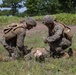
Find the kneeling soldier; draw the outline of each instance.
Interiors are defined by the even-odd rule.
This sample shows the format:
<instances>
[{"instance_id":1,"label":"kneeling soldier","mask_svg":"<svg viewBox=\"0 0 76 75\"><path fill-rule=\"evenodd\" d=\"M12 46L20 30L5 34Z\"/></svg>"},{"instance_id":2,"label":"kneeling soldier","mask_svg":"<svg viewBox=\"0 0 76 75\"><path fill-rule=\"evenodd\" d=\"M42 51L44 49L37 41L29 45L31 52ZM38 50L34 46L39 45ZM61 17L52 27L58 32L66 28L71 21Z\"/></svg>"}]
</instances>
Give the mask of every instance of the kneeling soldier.
<instances>
[{"instance_id":1,"label":"kneeling soldier","mask_svg":"<svg viewBox=\"0 0 76 75\"><path fill-rule=\"evenodd\" d=\"M44 17L42 22L45 26L46 24L47 29L48 27L48 32L49 34L45 40L45 43L49 43L51 54L52 55L58 55L58 58L60 54L64 54L65 50L66 49L72 45L72 38L71 29L63 24L56 21L55 22L53 18L52 17L52 16L47 15L45 16Z\"/></svg>"},{"instance_id":2,"label":"kneeling soldier","mask_svg":"<svg viewBox=\"0 0 76 75\"><path fill-rule=\"evenodd\" d=\"M28 52L30 52L25 49L28 47L24 46L24 41L26 34L26 29L30 30L31 29L34 27L36 27L36 21L31 17L30 17L25 20L23 20L19 23L13 23L9 26L5 27L4 31L4 35L3 38L2 43L5 48L9 53L9 56L13 58L14 59L20 58L18 57L20 56L17 50L17 47L23 54L24 55L28 54Z\"/></svg>"}]
</instances>

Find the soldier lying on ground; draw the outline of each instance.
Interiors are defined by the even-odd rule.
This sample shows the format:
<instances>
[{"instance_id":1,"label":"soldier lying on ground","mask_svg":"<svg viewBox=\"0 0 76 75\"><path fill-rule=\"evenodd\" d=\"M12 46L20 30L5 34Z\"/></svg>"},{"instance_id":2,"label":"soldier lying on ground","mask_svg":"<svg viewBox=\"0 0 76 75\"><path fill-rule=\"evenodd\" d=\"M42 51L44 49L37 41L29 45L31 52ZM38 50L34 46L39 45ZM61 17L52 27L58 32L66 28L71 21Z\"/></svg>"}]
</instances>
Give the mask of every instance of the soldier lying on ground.
<instances>
[{"instance_id":1,"label":"soldier lying on ground","mask_svg":"<svg viewBox=\"0 0 76 75\"><path fill-rule=\"evenodd\" d=\"M2 42L1 42L4 47L9 53L9 57L13 57L11 58L16 59L20 57L18 50L19 49L22 53L23 55L23 56L29 53L31 51L27 51L26 48L28 47L24 46L24 41L26 34L26 30L28 29L29 30L33 28L34 27L36 27L36 21L31 17L30 17L25 20L23 20L19 23L13 23L10 25L6 27L5 26L4 33L3 37ZM17 48L18 48L18 49L17 49Z\"/></svg>"},{"instance_id":2,"label":"soldier lying on ground","mask_svg":"<svg viewBox=\"0 0 76 75\"><path fill-rule=\"evenodd\" d=\"M54 57L54 55L58 55L58 58L60 54L64 54L65 50L66 49L72 45L72 38L71 29L63 24L56 21L55 22L53 18L52 17L52 16L47 15L45 16L44 17L42 22L45 26L46 24L47 29L48 27L48 32L49 34L45 40L45 43L48 43L50 47L50 51L52 56Z\"/></svg>"},{"instance_id":3,"label":"soldier lying on ground","mask_svg":"<svg viewBox=\"0 0 76 75\"><path fill-rule=\"evenodd\" d=\"M27 60L35 59L36 60L41 61L48 57L50 57L50 53L48 49L47 51L45 48L34 48L36 49L32 49L31 51L32 52L24 56L24 59Z\"/></svg>"},{"instance_id":4,"label":"soldier lying on ground","mask_svg":"<svg viewBox=\"0 0 76 75\"><path fill-rule=\"evenodd\" d=\"M51 57L50 54L50 50L48 50L44 48L34 48L36 49L32 49L31 51L32 52L24 56L24 59L27 60L35 59L36 61L40 61L40 62L45 60L45 58L47 58ZM69 51L64 53L63 55L61 54L59 58L61 57L62 58L68 58L72 56L73 56L73 51L70 47Z\"/></svg>"}]
</instances>

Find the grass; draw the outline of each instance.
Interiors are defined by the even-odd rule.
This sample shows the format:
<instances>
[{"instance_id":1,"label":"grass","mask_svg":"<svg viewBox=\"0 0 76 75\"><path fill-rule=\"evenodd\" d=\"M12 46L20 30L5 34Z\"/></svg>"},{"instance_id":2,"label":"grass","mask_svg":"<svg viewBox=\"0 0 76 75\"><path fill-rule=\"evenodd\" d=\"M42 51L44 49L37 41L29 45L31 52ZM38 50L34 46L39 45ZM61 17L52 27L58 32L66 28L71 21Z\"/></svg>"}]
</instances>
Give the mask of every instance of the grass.
<instances>
[{"instance_id":1,"label":"grass","mask_svg":"<svg viewBox=\"0 0 76 75\"><path fill-rule=\"evenodd\" d=\"M29 46L30 47L32 47L33 45L34 48L41 47L41 48L46 46L44 42L43 37L45 37L47 35L46 31L45 31L41 33L40 31L33 34L29 35L27 35L27 37L25 39L25 44ZM45 33L46 33L46 34L45 35ZM36 36L36 34L37 34L37 35Z\"/></svg>"},{"instance_id":2,"label":"grass","mask_svg":"<svg viewBox=\"0 0 76 75\"><path fill-rule=\"evenodd\" d=\"M46 61L41 63L40 63L33 60L30 61L18 60L13 61L9 62L0 62L0 75L76 75L76 65L75 67L76 63L76 59L71 58L66 60L64 59L55 59L50 58L46 59Z\"/></svg>"},{"instance_id":3,"label":"grass","mask_svg":"<svg viewBox=\"0 0 76 75\"><path fill-rule=\"evenodd\" d=\"M73 41L72 47L75 51L76 49L76 34L74 32Z\"/></svg>"}]
</instances>

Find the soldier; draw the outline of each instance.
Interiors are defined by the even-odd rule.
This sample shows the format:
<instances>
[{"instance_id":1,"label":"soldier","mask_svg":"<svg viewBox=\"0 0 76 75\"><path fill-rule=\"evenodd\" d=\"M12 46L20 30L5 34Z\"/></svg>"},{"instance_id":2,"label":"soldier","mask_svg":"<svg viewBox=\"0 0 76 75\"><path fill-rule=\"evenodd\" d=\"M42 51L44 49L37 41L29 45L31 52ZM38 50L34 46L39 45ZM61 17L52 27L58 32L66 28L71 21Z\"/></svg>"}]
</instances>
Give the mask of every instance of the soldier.
<instances>
[{"instance_id":1,"label":"soldier","mask_svg":"<svg viewBox=\"0 0 76 75\"><path fill-rule=\"evenodd\" d=\"M31 29L34 27L36 27L36 21L31 17L30 17L25 20L23 20L19 23L14 23L9 26L7 26L4 30L4 34L3 38L2 43L5 48L9 53L9 56L13 58L14 59L20 58L18 57L20 56L18 51L17 48L24 54L22 55L25 55L29 53L31 51L26 50L27 48L28 47L24 46L24 39L26 35L26 29L30 30Z\"/></svg>"},{"instance_id":2,"label":"soldier","mask_svg":"<svg viewBox=\"0 0 76 75\"><path fill-rule=\"evenodd\" d=\"M61 23L56 22L58 21L53 21L55 20L51 17L53 16L47 15L45 16L44 17L42 22L45 26L46 24L47 29L48 27L48 32L49 34L45 40L45 43L49 43L51 55L54 57L54 55L58 57L61 57L58 55L60 55L64 54L65 50L66 49L72 45L72 38L71 29L63 24Z\"/></svg>"},{"instance_id":3,"label":"soldier","mask_svg":"<svg viewBox=\"0 0 76 75\"><path fill-rule=\"evenodd\" d=\"M24 59L27 60L35 59L37 61L41 61L39 62L46 60L44 59L50 57L50 53L49 50L48 50L44 48L34 48L36 49L32 49L30 53L24 56Z\"/></svg>"}]
</instances>

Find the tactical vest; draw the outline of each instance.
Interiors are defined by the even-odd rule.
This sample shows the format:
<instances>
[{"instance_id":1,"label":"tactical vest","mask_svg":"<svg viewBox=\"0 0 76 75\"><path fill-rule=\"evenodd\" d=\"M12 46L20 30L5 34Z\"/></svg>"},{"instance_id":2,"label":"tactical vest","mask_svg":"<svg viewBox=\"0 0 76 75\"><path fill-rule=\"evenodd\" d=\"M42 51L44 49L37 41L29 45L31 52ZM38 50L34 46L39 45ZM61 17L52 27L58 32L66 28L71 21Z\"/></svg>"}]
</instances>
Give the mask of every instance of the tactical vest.
<instances>
[{"instance_id":1,"label":"tactical vest","mask_svg":"<svg viewBox=\"0 0 76 75\"><path fill-rule=\"evenodd\" d=\"M5 38L7 40L15 36L19 33L20 33L20 29L23 28L25 29L25 26L23 24L13 23L12 24L7 26L8 27L5 27L3 31L4 35L3 35Z\"/></svg>"},{"instance_id":2,"label":"tactical vest","mask_svg":"<svg viewBox=\"0 0 76 75\"><path fill-rule=\"evenodd\" d=\"M65 37L66 39L70 39L74 36L73 35L71 31L71 28L70 28L64 24L60 22L59 21L60 24L63 28L63 37Z\"/></svg>"}]
</instances>

